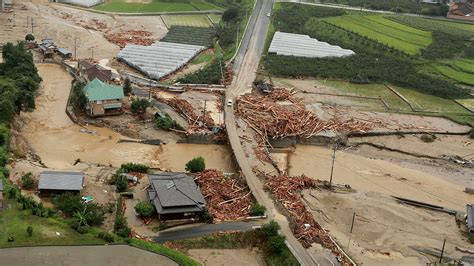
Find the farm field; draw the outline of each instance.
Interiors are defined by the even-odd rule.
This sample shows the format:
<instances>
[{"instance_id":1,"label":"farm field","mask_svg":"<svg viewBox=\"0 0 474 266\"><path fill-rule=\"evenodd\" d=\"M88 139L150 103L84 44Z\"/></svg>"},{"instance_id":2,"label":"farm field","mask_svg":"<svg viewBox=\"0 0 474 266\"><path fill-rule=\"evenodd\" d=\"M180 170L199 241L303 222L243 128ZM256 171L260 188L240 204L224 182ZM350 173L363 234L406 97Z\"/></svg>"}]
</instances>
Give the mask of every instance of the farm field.
<instances>
[{"instance_id":1,"label":"farm field","mask_svg":"<svg viewBox=\"0 0 474 266\"><path fill-rule=\"evenodd\" d=\"M212 23L216 24L219 23L222 17L222 16L214 14L209 14L208 16L212 22Z\"/></svg>"},{"instance_id":2,"label":"farm field","mask_svg":"<svg viewBox=\"0 0 474 266\"><path fill-rule=\"evenodd\" d=\"M386 18L412 27L424 30L433 31L441 31L449 34L453 34L467 36L474 36L474 27L470 24L460 22L444 21L433 19L421 18L417 17L407 16L397 15L399 16L386 16Z\"/></svg>"},{"instance_id":3,"label":"farm field","mask_svg":"<svg viewBox=\"0 0 474 266\"><path fill-rule=\"evenodd\" d=\"M209 46L212 44L215 33L215 29L207 27L207 28L200 27L178 26L172 26L166 36L161 41L169 42L187 44L196 45Z\"/></svg>"},{"instance_id":4,"label":"farm field","mask_svg":"<svg viewBox=\"0 0 474 266\"><path fill-rule=\"evenodd\" d=\"M455 101L459 102L458 103L469 109L473 112L474 112L474 99L460 99Z\"/></svg>"},{"instance_id":5,"label":"farm field","mask_svg":"<svg viewBox=\"0 0 474 266\"><path fill-rule=\"evenodd\" d=\"M367 16L350 15L346 16L332 17L324 20L332 24L357 33L366 37L377 40L379 42L410 54L414 55L419 53L421 49L427 46L431 43L431 33L401 24L385 18L382 16L373 15Z\"/></svg>"},{"instance_id":6,"label":"farm field","mask_svg":"<svg viewBox=\"0 0 474 266\"><path fill-rule=\"evenodd\" d=\"M222 8L207 2L201 1L191 1L188 3L181 2L183 3L163 2L154 0L147 3L143 3L131 2L123 0L110 0L112 1L94 7L94 9L102 11L113 12L130 13L163 12L181 12L194 11L217 10L222 10Z\"/></svg>"},{"instance_id":7,"label":"farm field","mask_svg":"<svg viewBox=\"0 0 474 266\"><path fill-rule=\"evenodd\" d=\"M211 27L214 25L213 24L206 15L163 15L162 17L168 27L175 26L181 26L202 27Z\"/></svg>"},{"instance_id":8,"label":"farm field","mask_svg":"<svg viewBox=\"0 0 474 266\"><path fill-rule=\"evenodd\" d=\"M435 65L434 68L442 75L446 77L457 81L464 84L474 86L474 74L472 73L465 72L461 70L459 70L447 65ZM471 68L471 72L473 68Z\"/></svg>"}]
</instances>

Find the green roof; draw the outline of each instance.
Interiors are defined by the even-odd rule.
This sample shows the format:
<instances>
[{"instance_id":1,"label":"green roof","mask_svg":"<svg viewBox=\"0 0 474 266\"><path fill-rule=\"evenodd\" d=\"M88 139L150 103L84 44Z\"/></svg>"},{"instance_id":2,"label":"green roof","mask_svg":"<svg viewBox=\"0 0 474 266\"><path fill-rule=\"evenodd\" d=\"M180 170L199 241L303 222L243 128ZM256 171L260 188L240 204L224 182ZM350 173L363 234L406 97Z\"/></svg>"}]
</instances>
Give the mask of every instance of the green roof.
<instances>
[{"instance_id":1,"label":"green roof","mask_svg":"<svg viewBox=\"0 0 474 266\"><path fill-rule=\"evenodd\" d=\"M84 88L84 92L89 101L107 100L116 99L122 99L124 96L123 88L119 86L107 84L95 78L93 81L87 84Z\"/></svg>"}]
</instances>

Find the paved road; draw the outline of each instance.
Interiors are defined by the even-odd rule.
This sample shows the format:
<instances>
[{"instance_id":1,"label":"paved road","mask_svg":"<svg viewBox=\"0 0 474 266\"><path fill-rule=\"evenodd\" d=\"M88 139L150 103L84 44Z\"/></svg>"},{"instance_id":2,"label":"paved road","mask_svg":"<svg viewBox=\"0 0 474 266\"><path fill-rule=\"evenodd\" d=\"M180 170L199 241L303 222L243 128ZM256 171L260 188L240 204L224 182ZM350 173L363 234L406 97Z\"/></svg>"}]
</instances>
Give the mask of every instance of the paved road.
<instances>
[{"instance_id":1,"label":"paved road","mask_svg":"<svg viewBox=\"0 0 474 266\"><path fill-rule=\"evenodd\" d=\"M200 237L223 231L248 231L252 230L254 226L261 225L257 222L225 222L227 223L215 224L207 224L196 226L189 227L185 229L173 230L168 231L160 232L159 236L155 237L154 241L158 243L162 243L168 241Z\"/></svg>"},{"instance_id":2,"label":"paved road","mask_svg":"<svg viewBox=\"0 0 474 266\"><path fill-rule=\"evenodd\" d=\"M116 245L112 246L60 246L13 248L0 249L0 265L18 266L31 265L45 265L49 266L64 265L73 266L114 265L118 266L139 265L159 265L174 266L178 264L167 257L125 245Z\"/></svg>"},{"instance_id":3,"label":"paved road","mask_svg":"<svg viewBox=\"0 0 474 266\"><path fill-rule=\"evenodd\" d=\"M258 1L254 10L249 27L246 33L238 55L234 63L234 71L236 75L232 84L226 93L226 100L232 99L235 103L236 98L250 89L252 83L255 79L258 66L264 47L266 35L269 27L270 19L266 15L271 12L273 2L268 0L256 0ZM273 201L263 189L263 185L259 179L253 172L249 162L244 153L244 151L239 139L234 111L231 107L225 107L225 122L230 142L237 161L253 194L258 202L266 207L268 217L278 222L281 227L281 233L286 236L288 245L301 265L317 265L305 248L299 243L292 233L287 218L277 212Z\"/></svg>"}]
</instances>

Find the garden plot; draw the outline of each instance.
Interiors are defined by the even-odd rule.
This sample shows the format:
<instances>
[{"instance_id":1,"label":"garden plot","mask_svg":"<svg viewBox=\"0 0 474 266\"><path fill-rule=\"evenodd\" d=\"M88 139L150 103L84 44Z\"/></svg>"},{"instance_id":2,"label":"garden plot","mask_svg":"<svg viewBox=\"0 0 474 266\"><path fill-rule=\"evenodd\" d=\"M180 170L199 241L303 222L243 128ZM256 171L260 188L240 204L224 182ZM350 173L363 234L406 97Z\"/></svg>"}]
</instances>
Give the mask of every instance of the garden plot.
<instances>
[{"instance_id":1,"label":"garden plot","mask_svg":"<svg viewBox=\"0 0 474 266\"><path fill-rule=\"evenodd\" d=\"M474 74L472 73L462 71L447 65L436 65L435 68L440 74L446 77L454 80L463 84L474 86ZM456 62L455 64L456 66L460 65L462 67L466 67L468 64L461 62Z\"/></svg>"},{"instance_id":2,"label":"garden plot","mask_svg":"<svg viewBox=\"0 0 474 266\"><path fill-rule=\"evenodd\" d=\"M201 51L206 48L202 46L184 44L165 42L159 42L150 46L128 45L117 55L117 58L125 62L129 65L144 73L149 77L157 80L174 72L182 67Z\"/></svg>"},{"instance_id":3,"label":"garden plot","mask_svg":"<svg viewBox=\"0 0 474 266\"><path fill-rule=\"evenodd\" d=\"M296 34L280 32L276 32L274 36L269 49L269 53L274 53L278 55L294 56L303 57L313 58L318 57L336 57L349 56L354 54L354 52L350 50L339 47L325 42L321 42L313 38L311 38L307 35Z\"/></svg>"},{"instance_id":4,"label":"garden plot","mask_svg":"<svg viewBox=\"0 0 474 266\"><path fill-rule=\"evenodd\" d=\"M199 45L208 47L213 43L213 39L216 32L215 28L210 28L182 26L172 26L166 36L161 41L167 42L187 44L194 45Z\"/></svg>"},{"instance_id":5,"label":"garden plot","mask_svg":"<svg viewBox=\"0 0 474 266\"><path fill-rule=\"evenodd\" d=\"M207 15L163 15L162 17L165 23L168 27L175 26L181 26L202 27L211 27L214 25L213 24L210 20Z\"/></svg>"}]
</instances>

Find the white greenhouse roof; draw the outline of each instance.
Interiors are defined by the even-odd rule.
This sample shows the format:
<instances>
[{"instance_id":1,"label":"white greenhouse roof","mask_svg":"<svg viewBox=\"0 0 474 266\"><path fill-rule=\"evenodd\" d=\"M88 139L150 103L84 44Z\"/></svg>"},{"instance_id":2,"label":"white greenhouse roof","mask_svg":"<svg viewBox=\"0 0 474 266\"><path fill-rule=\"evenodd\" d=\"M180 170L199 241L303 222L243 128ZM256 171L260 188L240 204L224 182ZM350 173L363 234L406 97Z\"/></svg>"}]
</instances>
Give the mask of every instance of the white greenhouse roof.
<instances>
[{"instance_id":1,"label":"white greenhouse roof","mask_svg":"<svg viewBox=\"0 0 474 266\"><path fill-rule=\"evenodd\" d=\"M338 57L347 56L355 54L353 51L336 46L325 42L321 42L316 39L311 38L307 35L295 34L290 33L276 32L274 36L269 49L269 53L275 53L279 55L315 58L316 57Z\"/></svg>"},{"instance_id":2,"label":"white greenhouse roof","mask_svg":"<svg viewBox=\"0 0 474 266\"><path fill-rule=\"evenodd\" d=\"M121 59L131 66L146 74L151 78L157 80L175 71L183 66L193 58L197 54L206 48L202 46L184 44L165 42L158 42L149 46L131 45L127 45L123 50L118 53L117 58Z\"/></svg>"}]
</instances>

